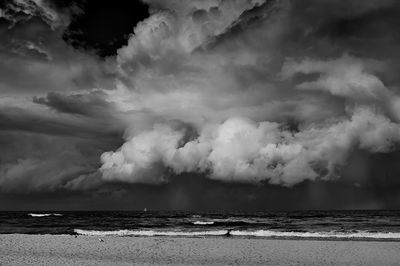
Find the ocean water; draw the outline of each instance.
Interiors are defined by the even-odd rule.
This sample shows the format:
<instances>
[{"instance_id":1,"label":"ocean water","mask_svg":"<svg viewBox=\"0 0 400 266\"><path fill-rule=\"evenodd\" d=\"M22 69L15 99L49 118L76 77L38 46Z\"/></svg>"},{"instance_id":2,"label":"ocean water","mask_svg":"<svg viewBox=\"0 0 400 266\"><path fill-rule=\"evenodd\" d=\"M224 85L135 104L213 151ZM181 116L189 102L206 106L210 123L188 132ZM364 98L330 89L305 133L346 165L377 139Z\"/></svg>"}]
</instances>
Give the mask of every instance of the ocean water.
<instances>
[{"instance_id":1,"label":"ocean water","mask_svg":"<svg viewBox=\"0 0 400 266\"><path fill-rule=\"evenodd\" d=\"M106 235L123 236L162 236L217 237L274 238L307 239L340 239L363 240L381 240L400 241L400 211L313 211L279 212L235 213L209 213L150 211L132 211L80 212L0 212L0 234L20 233L27 234L62 234L102 236Z\"/></svg>"}]
</instances>

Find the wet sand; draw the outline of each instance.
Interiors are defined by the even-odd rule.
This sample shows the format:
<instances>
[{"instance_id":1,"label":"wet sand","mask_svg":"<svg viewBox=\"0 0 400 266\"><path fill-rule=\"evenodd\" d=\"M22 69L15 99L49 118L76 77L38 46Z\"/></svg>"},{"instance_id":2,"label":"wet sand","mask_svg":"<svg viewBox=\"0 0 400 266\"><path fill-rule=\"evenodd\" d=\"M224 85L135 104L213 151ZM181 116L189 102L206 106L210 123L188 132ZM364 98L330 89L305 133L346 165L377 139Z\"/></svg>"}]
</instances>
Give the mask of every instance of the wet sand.
<instances>
[{"instance_id":1,"label":"wet sand","mask_svg":"<svg viewBox=\"0 0 400 266\"><path fill-rule=\"evenodd\" d=\"M328 241L294 240L256 239L227 238L196 238L144 237L102 237L100 242L99 237L62 235L13 235L0 235L0 265L164 265L168 264L173 265L400 265L400 242L356 241Z\"/></svg>"}]
</instances>

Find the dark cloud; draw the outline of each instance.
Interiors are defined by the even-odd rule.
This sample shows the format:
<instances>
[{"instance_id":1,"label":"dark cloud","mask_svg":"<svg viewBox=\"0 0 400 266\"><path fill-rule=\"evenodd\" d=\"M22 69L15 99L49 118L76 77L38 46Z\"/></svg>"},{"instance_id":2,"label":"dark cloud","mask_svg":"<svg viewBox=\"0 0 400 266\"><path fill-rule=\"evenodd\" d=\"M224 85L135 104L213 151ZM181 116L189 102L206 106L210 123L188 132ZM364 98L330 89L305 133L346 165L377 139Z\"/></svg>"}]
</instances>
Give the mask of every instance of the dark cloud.
<instances>
[{"instance_id":1,"label":"dark cloud","mask_svg":"<svg viewBox=\"0 0 400 266\"><path fill-rule=\"evenodd\" d=\"M81 115L90 116L107 116L114 111L112 104L106 101L106 94L101 91L91 91L84 94L71 94L69 95L52 92L48 93L46 97L34 97L33 100L36 103L44 105L56 111L63 113L77 114Z\"/></svg>"},{"instance_id":2,"label":"dark cloud","mask_svg":"<svg viewBox=\"0 0 400 266\"><path fill-rule=\"evenodd\" d=\"M0 19L11 28L17 25L28 21L34 18L40 19L54 29L67 26L69 24L71 16L81 13L83 11L73 2L45 0L41 1L29 0L24 1L4 0L0 2L1 15Z\"/></svg>"},{"instance_id":3,"label":"dark cloud","mask_svg":"<svg viewBox=\"0 0 400 266\"><path fill-rule=\"evenodd\" d=\"M394 0L370 1L269 0L215 1L146 0L142 2L106 3L95 1L8 1L0 4L0 176L1 202L12 202L20 208L119 209L257 210L347 208L394 208L400 206L398 174L400 133L399 58L399 2Z\"/></svg>"},{"instance_id":4,"label":"dark cloud","mask_svg":"<svg viewBox=\"0 0 400 266\"><path fill-rule=\"evenodd\" d=\"M114 108L106 101L104 92L94 87L109 89L112 85L113 71L109 67L114 63L98 59L94 54L77 51L62 40L62 35L73 18L83 12L78 3L63 1L2 1L0 8L0 75L1 79L0 84L0 140L2 152L0 156L0 186L2 193L45 193L52 191L92 189L102 183L99 177L99 156L106 150L119 145L124 128L120 119L114 116Z\"/></svg>"},{"instance_id":5,"label":"dark cloud","mask_svg":"<svg viewBox=\"0 0 400 266\"><path fill-rule=\"evenodd\" d=\"M170 183L159 186L136 185L130 185L118 183L97 185L88 193L82 190L73 192L61 189L56 192L46 192L14 195L2 193L1 199L4 204L3 209L13 210L9 206L17 206L21 209L38 209L47 210L51 209L74 210L141 210L145 208L151 210L185 210L208 211L267 211L341 209L367 209L396 208L400 200L397 194L389 193L389 188L380 189L379 193L374 189L339 182L306 182L294 188L289 188L268 185L262 186L245 185L215 181L192 175L175 176ZM378 193L387 194L384 196Z\"/></svg>"},{"instance_id":6,"label":"dark cloud","mask_svg":"<svg viewBox=\"0 0 400 266\"><path fill-rule=\"evenodd\" d=\"M114 121L112 122L104 120L81 119L73 117L64 117L54 116L51 114L46 115L29 112L21 108L2 108L0 111L0 130L6 131L7 130L32 132L44 134L69 137L92 138L94 137L99 138L112 138L119 137L122 131L120 125Z\"/></svg>"},{"instance_id":7,"label":"dark cloud","mask_svg":"<svg viewBox=\"0 0 400 266\"><path fill-rule=\"evenodd\" d=\"M70 91L79 90L102 86L110 87L112 83L110 80L113 75L108 66L110 62L100 62L101 60L89 54L76 51L62 40L62 34L67 24L62 26L53 27L41 18L44 16L40 13L31 15L15 24L5 23L0 23L0 92L7 94L29 94L33 95L46 93L50 91ZM56 17L59 13L54 10L53 11ZM33 2L26 1L33 5Z\"/></svg>"},{"instance_id":8,"label":"dark cloud","mask_svg":"<svg viewBox=\"0 0 400 266\"><path fill-rule=\"evenodd\" d=\"M106 139L97 137L90 139L75 138L71 135L67 138L63 136L38 134L33 132L9 131L0 131L2 151L0 157L0 186L2 193L29 193L34 192L39 193L44 192L64 190L77 190L77 187L84 188L88 190L101 182L96 175L99 163L98 158L102 151L110 147L115 147L118 143L118 139Z\"/></svg>"}]
</instances>

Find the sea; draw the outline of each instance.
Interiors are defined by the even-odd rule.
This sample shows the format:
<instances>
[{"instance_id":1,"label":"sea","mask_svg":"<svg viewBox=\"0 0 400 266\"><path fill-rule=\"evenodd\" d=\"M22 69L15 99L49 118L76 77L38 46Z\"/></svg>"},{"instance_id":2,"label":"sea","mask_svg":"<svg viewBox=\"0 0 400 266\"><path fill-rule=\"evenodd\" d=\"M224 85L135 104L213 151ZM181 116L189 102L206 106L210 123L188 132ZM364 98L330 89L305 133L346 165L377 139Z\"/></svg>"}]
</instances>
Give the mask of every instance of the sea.
<instances>
[{"instance_id":1,"label":"sea","mask_svg":"<svg viewBox=\"0 0 400 266\"><path fill-rule=\"evenodd\" d=\"M60 234L98 236L134 237L138 236L183 237L216 237L249 238L290 239L356 240L400 241L400 211L378 210L336 211L302 211L280 212L226 213L174 211L86 211L36 212L22 211L0 212L0 234Z\"/></svg>"}]
</instances>

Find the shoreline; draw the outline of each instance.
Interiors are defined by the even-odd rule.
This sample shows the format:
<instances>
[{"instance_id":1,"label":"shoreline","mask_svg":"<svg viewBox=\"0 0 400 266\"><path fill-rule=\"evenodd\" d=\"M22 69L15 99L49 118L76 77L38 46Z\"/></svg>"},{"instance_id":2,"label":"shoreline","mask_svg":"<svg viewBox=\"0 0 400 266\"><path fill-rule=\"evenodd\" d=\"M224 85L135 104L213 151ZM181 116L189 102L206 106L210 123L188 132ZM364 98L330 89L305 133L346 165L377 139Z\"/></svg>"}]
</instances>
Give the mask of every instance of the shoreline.
<instances>
[{"instance_id":1,"label":"shoreline","mask_svg":"<svg viewBox=\"0 0 400 266\"><path fill-rule=\"evenodd\" d=\"M223 237L162 237L152 236L146 237L94 236L7 234L0 234L0 264L9 265L98 265L163 265L167 264L174 265L283 265L291 264L310 265L396 265L400 260L400 242L394 241L363 241L341 240L308 240Z\"/></svg>"},{"instance_id":2,"label":"shoreline","mask_svg":"<svg viewBox=\"0 0 400 266\"><path fill-rule=\"evenodd\" d=\"M52 234L46 233L42 234L32 233L0 233L0 240L2 235L15 236L23 235L30 236L67 236L76 238L80 237L109 238L158 238L162 239L167 238L178 239L182 238L195 239L238 239L261 240L271 240L294 241L334 241L345 242L349 241L358 242L387 242L400 243L400 239L382 238L363 238L341 237L290 237L268 236L253 236L249 235L245 236L237 235L194 235L190 236L184 235L87 235L75 233L67 234L68 233L60 234Z\"/></svg>"}]
</instances>

